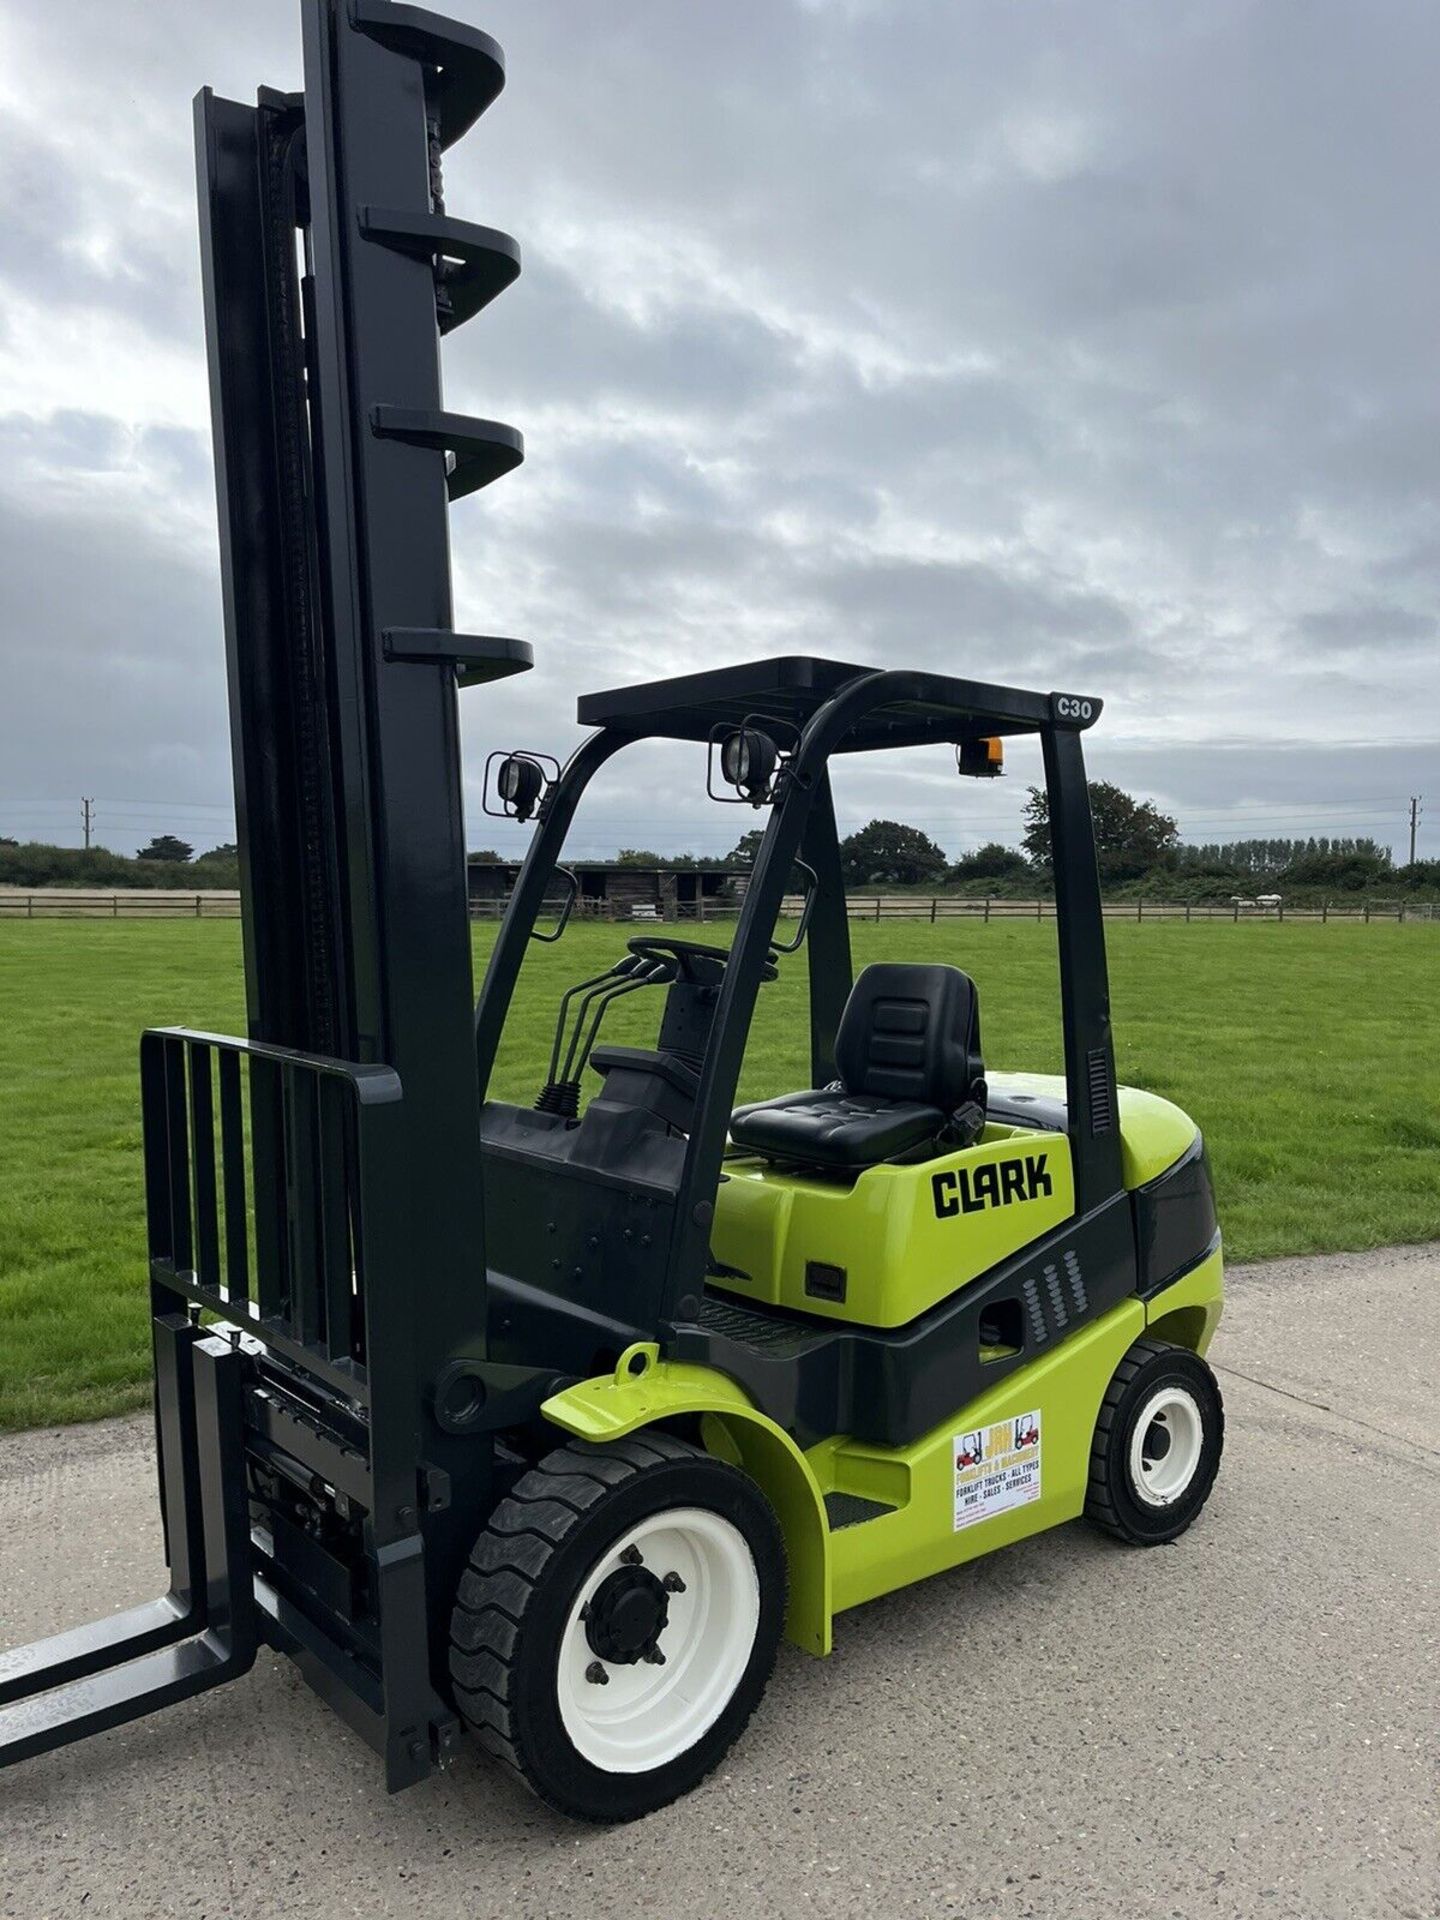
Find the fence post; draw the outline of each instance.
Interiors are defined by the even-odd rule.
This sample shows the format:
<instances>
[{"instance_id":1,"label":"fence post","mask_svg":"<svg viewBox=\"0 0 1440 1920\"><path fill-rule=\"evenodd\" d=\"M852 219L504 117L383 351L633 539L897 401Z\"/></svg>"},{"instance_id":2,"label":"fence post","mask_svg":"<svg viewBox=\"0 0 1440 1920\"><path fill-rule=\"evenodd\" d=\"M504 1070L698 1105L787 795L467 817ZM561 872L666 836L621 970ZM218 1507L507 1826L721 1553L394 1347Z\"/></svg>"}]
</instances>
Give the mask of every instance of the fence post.
<instances>
[{"instance_id":1,"label":"fence post","mask_svg":"<svg viewBox=\"0 0 1440 1920\"><path fill-rule=\"evenodd\" d=\"M1398 914L1398 922L1403 925L1405 917L1405 902L1402 900L1399 905Z\"/></svg>"},{"instance_id":2,"label":"fence post","mask_svg":"<svg viewBox=\"0 0 1440 1920\"><path fill-rule=\"evenodd\" d=\"M1043 920L1043 899L1037 899L1037 923Z\"/></svg>"},{"instance_id":3,"label":"fence post","mask_svg":"<svg viewBox=\"0 0 1440 1920\"><path fill-rule=\"evenodd\" d=\"M932 896L930 903L930 921L933 926L936 920L937 901L936 898Z\"/></svg>"},{"instance_id":4,"label":"fence post","mask_svg":"<svg viewBox=\"0 0 1440 1920\"><path fill-rule=\"evenodd\" d=\"M989 924L991 909L991 899L987 896L984 902L984 910L983 919L985 924Z\"/></svg>"},{"instance_id":5,"label":"fence post","mask_svg":"<svg viewBox=\"0 0 1440 1920\"><path fill-rule=\"evenodd\" d=\"M1328 898L1322 901L1322 924L1328 924Z\"/></svg>"},{"instance_id":6,"label":"fence post","mask_svg":"<svg viewBox=\"0 0 1440 1920\"><path fill-rule=\"evenodd\" d=\"M1363 912L1363 918L1364 924L1369 924L1370 914L1370 905L1368 900L1364 903Z\"/></svg>"},{"instance_id":7,"label":"fence post","mask_svg":"<svg viewBox=\"0 0 1440 1920\"><path fill-rule=\"evenodd\" d=\"M881 897L877 896L875 902L875 920L878 925L881 917Z\"/></svg>"},{"instance_id":8,"label":"fence post","mask_svg":"<svg viewBox=\"0 0 1440 1920\"><path fill-rule=\"evenodd\" d=\"M1277 910L1277 918L1279 922L1283 922L1284 916L1284 906L1283 899L1278 903Z\"/></svg>"},{"instance_id":9,"label":"fence post","mask_svg":"<svg viewBox=\"0 0 1440 1920\"><path fill-rule=\"evenodd\" d=\"M1187 902L1185 908L1185 921L1188 926L1191 922L1191 903Z\"/></svg>"},{"instance_id":10,"label":"fence post","mask_svg":"<svg viewBox=\"0 0 1440 1920\"><path fill-rule=\"evenodd\" d=\"M1234 903L1233 910L1233 917L1234 923L1238 924L1239 910L1239 905L1238 900Z\"/></svg>"},{"instance_id":11,"label":"fence post","mask_svg":"<svg viewBox=\"0 0 1440 1920\"><path fill-rule=\"evenodd\" d=\"M33 895L27 895L27 919L33 919L34 915L33 900Z\"/></svg>"},{"instance_id":12,"label":"fence post","mask_svg":"<svg viewBox=\"0 0 1440 1920\"><path fill-rule=\"evenodd\" d=\"M1137 899L1137 923L1143 922L1143 899Z\"/></svg>"}]
</instances>

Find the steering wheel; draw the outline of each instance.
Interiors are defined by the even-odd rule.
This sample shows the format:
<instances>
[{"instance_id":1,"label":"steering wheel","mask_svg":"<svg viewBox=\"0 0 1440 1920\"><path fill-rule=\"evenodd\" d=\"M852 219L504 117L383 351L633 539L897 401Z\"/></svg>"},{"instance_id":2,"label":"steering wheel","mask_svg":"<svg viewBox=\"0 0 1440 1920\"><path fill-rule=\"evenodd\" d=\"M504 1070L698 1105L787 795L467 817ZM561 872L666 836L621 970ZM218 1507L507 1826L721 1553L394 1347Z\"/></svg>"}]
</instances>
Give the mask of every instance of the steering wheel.
<instances>
[{"instance_id":1,"label":"steering wheel","mask_svg":"<svg viewBox=\"0 0 1440 1920\"><path fill-rule=\"evenodd\" d=\"M714 986L718 983L731 957L731 949L689 940L639 935L631 938L626 944L631 952L646 958L672 958L679 968L678 978L689 984ZM761 975L762 982L774 981L778 976L778 968L772 953L763 964Z\"/></svg>"}]
</instances>

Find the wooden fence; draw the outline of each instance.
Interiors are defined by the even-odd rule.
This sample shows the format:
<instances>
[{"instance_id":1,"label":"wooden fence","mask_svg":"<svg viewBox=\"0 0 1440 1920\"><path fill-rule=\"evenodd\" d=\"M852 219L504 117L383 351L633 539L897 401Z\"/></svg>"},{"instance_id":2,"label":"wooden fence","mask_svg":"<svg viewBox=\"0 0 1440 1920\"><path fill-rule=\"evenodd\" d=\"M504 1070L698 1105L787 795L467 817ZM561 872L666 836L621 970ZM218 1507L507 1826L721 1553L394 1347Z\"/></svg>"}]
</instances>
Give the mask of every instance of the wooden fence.
<instances>
[{"instance_id":1,"label":"wooden fence","mask_svg":"<svg viewBox=\"0 0 1440 1920\"><path fill-rule=\"evenodd\" d=\"M107 891L72 888L21 889L0 887L0 918L39 919L68 918L103 919L136 918L236 919L241 915L240 893L232 890L127 889Z\"/></svg>"},{"instance_id":2,"label":"wooden fence","mask_svg":"<svg viewBox=\"0 0 1440 1920\"><path fill-rule=\"evenodd\" d=\"M240 917L239 891L34 889L0 888L0 918L170 919L232 919ZM1304 907L1281 904L1264 908L1249 903L1173 903L1141 900L1105 903L1104 918L1148 923L1162 921L1213 921L1399 922L1440 920L1440 909L1428 902L1349 900ZM966 921L1042 921L1055 919L1055 901L851 893L846 906L852 920ZM685 921L733 918L738 904L710 901L700 913L693 904L680 907L676 917ZM576 917L630 920L629 907L590 900L577 903ZM495 919L504 909L504 901L472 901L472 919ZM799 897L789 897L781 911L792 918L800 911Z\"/></svg>"},{"instance_id":3,"label":"wooden fence","mask_svg":"<svg viewBox=\"0 0 1440 1920\"><path fill-rule=\"evenodd\" d=\"M1252 902L1175 903L1152 900L1106 901L1102 909L1105 919L1147 923L1159 921L1312 921L1397 922L1440 919L1440 909L1428 902L1349 900L1302 907L1281 903L1263 908ZM1054 899L1023 900L945 896L851 894L847 896L847 910L851 920L919 920L933 923L948 919L1045 921L1057 917ZM786 900L783 911L797 914L801 903L797 895Z\"/></svg>"}]
</instances>

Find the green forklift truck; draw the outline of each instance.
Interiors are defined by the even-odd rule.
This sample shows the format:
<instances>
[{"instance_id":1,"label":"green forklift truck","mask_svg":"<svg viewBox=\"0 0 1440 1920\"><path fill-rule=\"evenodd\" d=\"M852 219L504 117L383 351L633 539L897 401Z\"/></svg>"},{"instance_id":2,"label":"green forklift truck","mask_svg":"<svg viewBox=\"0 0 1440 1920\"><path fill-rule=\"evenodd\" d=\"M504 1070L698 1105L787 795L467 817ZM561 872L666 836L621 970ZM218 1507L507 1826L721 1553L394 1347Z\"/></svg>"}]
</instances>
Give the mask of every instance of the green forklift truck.
<instances>
[{"instance_id":1,"label":"green forklift truck","mask_svg":"<svg viewBox=\"0 0 1440 1920\"><path fill-rule=\"evenodd\" d=\"M248 1033L147 1032L140 1061L159 1480L171 1590L157 1601L0 1658L0 1762L41 1754L235 1678L269 1645L381 1755L392 1791L449 1762L466 1729L557 1809L595 1821L634 1818L692 1788L732 1745L762 1696L782 1636L825 1655L837 1613L1081 1515L1140 1546L1175 1540L1203 1507L1221 1458L1222 1400L1203 1357L1222 1309L1221 1243L1201 1134L1174 1105L1116 1085L1101 909L1082 748L1098 699L802 656L765 660L583 697L585 740L564 766L530 751L491 756L486 803L534 830L477 1002L472 982L457 706L530 662L523 643L453 630L445 508L518 464L519 434L442 408L437 338L481 310L520 270L515 242L445 211L441 157L500 92L501 50L476 30L392 0L305 0L305 89L244 106L201 95L197 131L244 924ZM962 776L991 777L1018 736L1039 739L1052 828L1065 1072L1052 1078L986 1069L973 980L922 957L853 970L829 773L835 755L944 748ZM561 997L547 1074L526 1105L492 1097L492 1073L530 940L562 937L574 895L563 843L592 777L646 741L688 742L711 795L759 808L766 827L729 945L646 926ZM809 1085L735 1104L757 997L799 969L809 1007ZM654 1008L653 1045L613 1044L601 1030L618 1001Z\"/></svg>"}]
</instances>

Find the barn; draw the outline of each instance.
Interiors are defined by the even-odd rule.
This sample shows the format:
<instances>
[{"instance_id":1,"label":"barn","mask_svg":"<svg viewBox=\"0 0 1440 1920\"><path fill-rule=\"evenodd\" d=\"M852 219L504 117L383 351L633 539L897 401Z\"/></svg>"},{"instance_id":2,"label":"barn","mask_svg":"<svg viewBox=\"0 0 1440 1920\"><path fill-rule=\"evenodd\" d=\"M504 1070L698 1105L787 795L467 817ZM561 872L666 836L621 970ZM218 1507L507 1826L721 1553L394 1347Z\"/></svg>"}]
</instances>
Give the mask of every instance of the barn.
<instances>
[{"instance_id":1,"label":"barn","mask_svg":"<svg viewBox=\"0 0 1440 1920\"><path fill-rule=\"evenodd\" d=\"M732 912L738 902L745 869L717 864L692 867L639 866L600 861L567 863L580 884L576 911L591 917L611 919L703 920L708 913ZM467 864L471 917L489 917L500 913L519 875L520 863L472 857Z\"/></svg>"}]
</instances>

